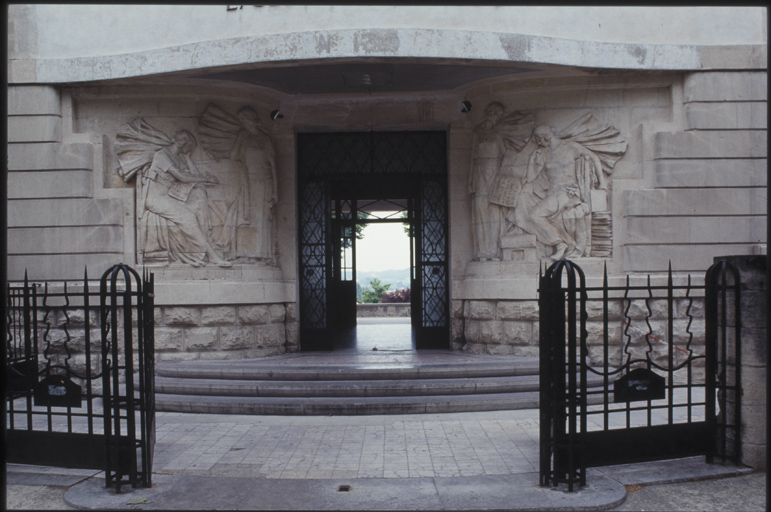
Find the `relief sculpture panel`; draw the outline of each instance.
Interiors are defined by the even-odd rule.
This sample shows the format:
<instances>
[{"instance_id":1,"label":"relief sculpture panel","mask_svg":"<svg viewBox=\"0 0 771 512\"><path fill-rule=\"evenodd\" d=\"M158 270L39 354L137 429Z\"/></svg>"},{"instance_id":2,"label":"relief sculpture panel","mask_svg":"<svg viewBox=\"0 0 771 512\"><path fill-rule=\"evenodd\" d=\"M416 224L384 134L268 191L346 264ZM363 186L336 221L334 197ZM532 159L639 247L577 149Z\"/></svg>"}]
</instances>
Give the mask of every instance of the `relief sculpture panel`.
<instances>
[{"instance_id":1,"label":"relief sculpture panel","mask_svg":"<svg viewBox=\"0 0 771 512\"><path fill-rule=\"evenodd\" d=\"M175 263L197 267L206 266L230 267L234 264L275 264L273 225L273 211L277 198L275 151L271 137L263 127L256 112L250 107L242 107L235 116L214 105L209 105L198 120L197 137L187 130L178 130L171 138L139 117L122 127L117 134L115 147L119 163L118 172L126 182L136 180L137 260L144 263ZM192 155L200 141L201 150L209 158L201 158L194 162Z\"/></svg>"},{"instance_id":2,"label":"relief sculpture panel","mask_svg":"<svg viewBox=\"0 0 771 512\"><path fill-rule=\"evenodd\" d=\"M471 168L469 175L469 192L471 196L473 247L475 261L526 260L590 257L611 257L612 233L609 206L610 177L615 165L626 153L627 143L615 127L602 124L589 112L560 130L545 124L535 127L533 114L517 112L505 116L503 104L494 101L485 109L485 118L473 131ZM522 163L504 167L503 161L517 159ZM528 155L516 156L526 148L532 148Z\"/></svg>"},{"instance_id":3,"label":"relief sculpture panel","mask_svg":"<svg viewBox=\"0 0 771 512\"><path fill-rule=\"evenodd\" d=\"M503 160L508 150L521 151L530 138L533 126L533 114L522 114L518 112L506 115L502 103L494 102L488 105L484 112L484 120L473 130L472 151L472 161L468 189L471 196L473 242L475 256L479 261L500 260L499 240L505 231L503 206L493 198L500 186L500 172Z\"/></svg>"}]
</instances>

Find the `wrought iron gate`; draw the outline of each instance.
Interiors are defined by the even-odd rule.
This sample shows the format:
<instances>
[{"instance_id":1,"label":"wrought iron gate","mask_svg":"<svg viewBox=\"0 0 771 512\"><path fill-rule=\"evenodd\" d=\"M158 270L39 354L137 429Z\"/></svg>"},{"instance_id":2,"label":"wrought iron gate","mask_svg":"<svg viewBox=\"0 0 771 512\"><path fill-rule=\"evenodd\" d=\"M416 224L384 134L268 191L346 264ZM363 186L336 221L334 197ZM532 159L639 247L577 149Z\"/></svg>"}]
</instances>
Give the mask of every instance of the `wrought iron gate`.
<instances>
[{"instance_id":1,"label":"wrought iron gate","mask_svg":"<svg viewBox=\"0 0 771 512\"><path fill-rule=\"evenodd\" d=\"M332 234L333 198L355 199L364 190L376 190L383 198L398 197L410 201L415 227L415 273L413 281L413 325L416 330L416 348L445 348L449 346L449 294L447 251L447 148L445 132L354 132L350 133L314 133L298 134L298 214L300 289L300 334L302 350L331 350L329 332L336 315L333 298L335 269L333 257L337 234Z\"/></svg>"},{"instance_id":2,"label":"wrought iron gate","mask_svg":"<svg viewBox=\"0 0 771 512\"><path fill-rule=\"evenodd\" d=\"M22 286L8 285L6 303L7 326L6 341L7 404L6 462L105 470L105 483L120 492L123 485L150 487L155 439L153 276L146 273L141 280L136 271L122 264L111 267L101 277L99 290L94 291L85 272L82 283L31 284L26 276Z\"/></svg>"},{"instance_id":3,"label":"wrought iron gate","mask_svg":"<svg viewBox=\"0 0 771 512\"><path fill-rule=\"evenodd\" d=\"M625 282L611 286L606 271L601 286L588 286L582 269L566 259L552 264L540 278L539 299L540 321L540 485L568 484L568 491L586 484L586 467L703 455L711 462L717 457L737 463L740 452L740 415L741 377L738 363L740 351L740 285L738 271L727 261L719 261L707 271L704 285L693 284L691 277L675 279L670 267L665 283L653 284L651 276L627 278ZM601 377L603 385L594 389L587 386L590 373Z\"/></svg>"}]
</instances>

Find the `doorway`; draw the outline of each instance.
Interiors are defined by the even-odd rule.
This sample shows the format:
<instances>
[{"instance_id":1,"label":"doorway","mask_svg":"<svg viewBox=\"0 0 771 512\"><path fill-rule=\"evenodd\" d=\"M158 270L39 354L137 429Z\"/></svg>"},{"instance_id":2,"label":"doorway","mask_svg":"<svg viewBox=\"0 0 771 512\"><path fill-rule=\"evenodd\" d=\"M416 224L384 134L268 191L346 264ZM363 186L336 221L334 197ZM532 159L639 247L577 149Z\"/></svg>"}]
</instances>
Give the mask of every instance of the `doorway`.
<instances>
[{"instance_id":1,"label":"doorway","mask_svg":"<svg viewBox=\"0 0 771 512\"><path fill-rule=\"evenodd\" d=\"M411 312L408 329L381 339L382 343L419 349L449 348L449 296L447 254L447 148L445 132L367 132L360 133L298 134L298 205L300 316L300 348L304 351L329 350L350 346L352 333L358 332L356 317L356 227L366 224L397 223L406 225L410 233L410 278ZM392 336L405 337L400 342Z\"/></svg>"},{"instance_id":2,"label":"doorway","mask_svg":"<svg viewBox=\"0 0 771 512\"><path fill-rule=\"evenodd\" d=\"M330 305L333 350L366 351L406 351L415 349L415 332L409 309L404 304L409 304L415 276L414 215L412 198L385 198L374 192L367 194L361 188L355 198L332 198L333 266L333 281Z\"/></svg>"}]
</instances>

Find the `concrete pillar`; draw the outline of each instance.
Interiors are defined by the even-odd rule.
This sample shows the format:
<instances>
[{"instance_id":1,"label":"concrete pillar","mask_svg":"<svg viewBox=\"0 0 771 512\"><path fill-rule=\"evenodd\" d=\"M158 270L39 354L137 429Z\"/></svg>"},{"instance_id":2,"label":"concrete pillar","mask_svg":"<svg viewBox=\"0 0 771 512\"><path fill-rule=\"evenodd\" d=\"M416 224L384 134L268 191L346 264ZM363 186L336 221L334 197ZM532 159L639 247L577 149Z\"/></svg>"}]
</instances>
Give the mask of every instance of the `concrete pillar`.
<instances>
[{"instance_id":1,"label":"concrete pillar","mask_svg":"<svg viewBox=\"0 0 771 512\"><path fill-rule=\"evenodd\" d=\"M766 431L767 409L766 403L767 383L767 320L768 314L766 288L768 258L765 254L714 258L716 260L724 259L736 266L740 274L741 286L741 357L740 361L742 380L741 409L741 463L758 470L766 470ZM732 318L729 323L734 323Z\"/></svg>"}]
</instances>

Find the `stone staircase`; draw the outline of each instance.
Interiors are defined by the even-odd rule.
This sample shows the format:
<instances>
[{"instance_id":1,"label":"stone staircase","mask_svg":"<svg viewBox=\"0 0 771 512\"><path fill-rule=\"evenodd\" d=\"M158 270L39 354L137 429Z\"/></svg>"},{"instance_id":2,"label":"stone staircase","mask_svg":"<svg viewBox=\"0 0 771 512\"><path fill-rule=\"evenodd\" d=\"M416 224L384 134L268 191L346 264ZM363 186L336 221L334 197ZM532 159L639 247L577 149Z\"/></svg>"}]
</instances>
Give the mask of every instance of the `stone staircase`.
<instances>
[{"instance_id":1,"label":"stone staircase","mask_svg":"<svg viewBox=\"0 0 771 512\"><path fill-rule=\"evenodd\" d=\"M484 356L445 351L382 351L378 353L304 353L249 360L161 362L156 365L156 409L160 411L230 414L290 415L361 415L463 412L538 408L538 358Z\"/></svg>"}]
</instances>

